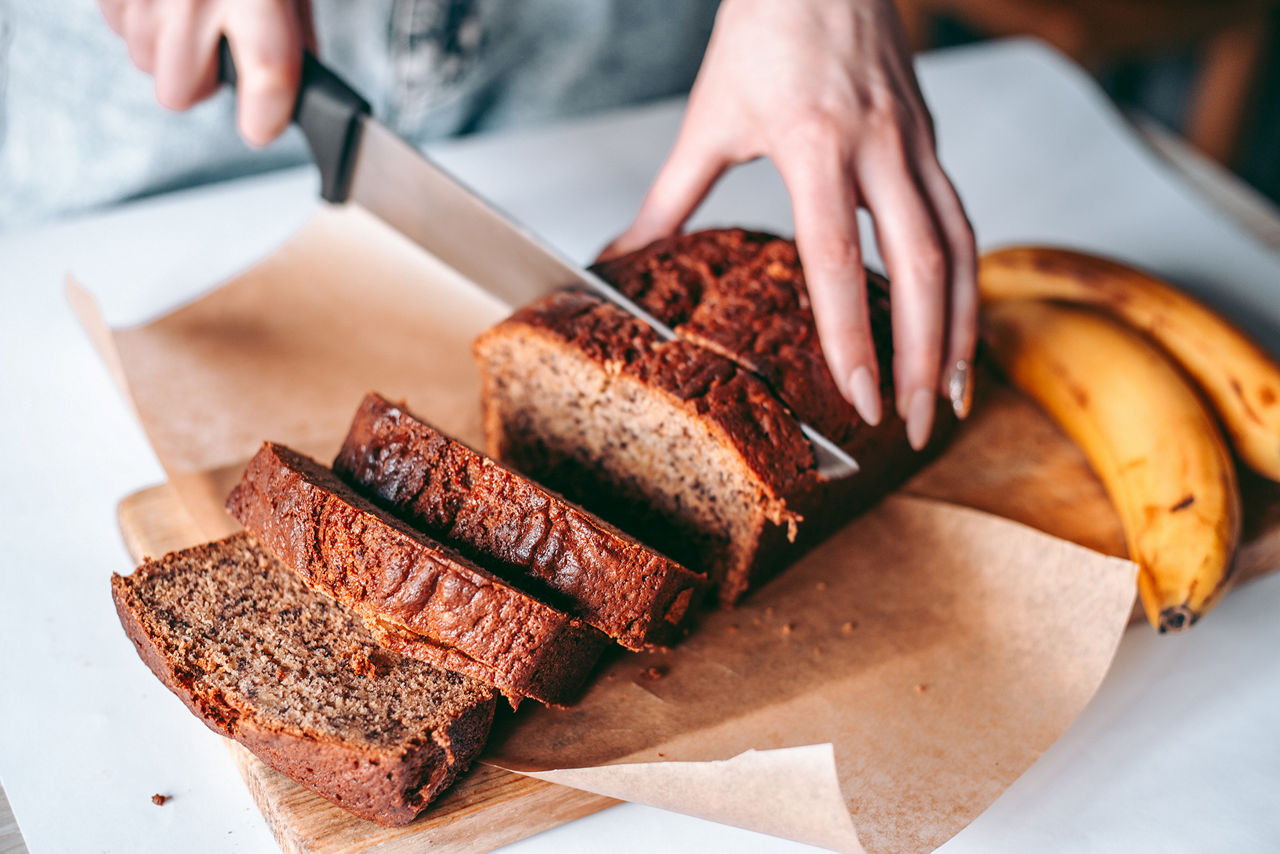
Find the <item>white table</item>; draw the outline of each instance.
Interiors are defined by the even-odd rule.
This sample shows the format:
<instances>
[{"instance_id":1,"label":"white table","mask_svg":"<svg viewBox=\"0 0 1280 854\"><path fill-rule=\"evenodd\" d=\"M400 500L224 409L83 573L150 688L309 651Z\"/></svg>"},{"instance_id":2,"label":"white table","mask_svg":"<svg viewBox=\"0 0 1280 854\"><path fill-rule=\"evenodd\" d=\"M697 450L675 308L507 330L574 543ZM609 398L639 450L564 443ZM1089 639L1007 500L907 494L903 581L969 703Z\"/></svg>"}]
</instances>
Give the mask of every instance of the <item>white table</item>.
<instances>
[{"instance_id":1,"label":"white table","mask_svg":"<svg viewBox=\"0 0 1280 854\"><path fill-rule=\"evenodd\" d=\"M113 325L137 322L174 306L270 251L315 209L311 171L297 170L149 201L0 237L0 446L4 446L0 522L5 585L0 596L0 775L31 851L272 850L274 843L217 737L187 713L141 665L115 619L106 587L109 573L131 569L114 523L115 501L164 477L145 439L65 305L61 280L71 271L97 295ZM1280 640L1280 578L1272 576L1231 598L1186 637L1158 638L1144 628L1130 630L1101 692L1072 729L986 813L942 849L946 851L1265 851L1280 846ZM1035 46L1013 43L925 57L921 74L937 115L944 158L960 185L984 246L1013 239L1056 240L1130 257L1180 279L1280 351L1280 259L1197 197L1176 172L1136 143L1084 79ZM584 259L626 223L674 134L681 105L664 104L564 126L450 143L435 152L447 165L569 253ZM623 805L514 845L515 851L794 851L814 849L636 805ZM712 197L697 222L790 228L786 196L769 166L740 168ZM1229 180L1165 139L1193 176L1277 246L1280 219ZM0 852L23 850L23 841L6 817L0 796ZM176 796L161 809L149 803L153 791Z\"/></svg>"}]
</instances>

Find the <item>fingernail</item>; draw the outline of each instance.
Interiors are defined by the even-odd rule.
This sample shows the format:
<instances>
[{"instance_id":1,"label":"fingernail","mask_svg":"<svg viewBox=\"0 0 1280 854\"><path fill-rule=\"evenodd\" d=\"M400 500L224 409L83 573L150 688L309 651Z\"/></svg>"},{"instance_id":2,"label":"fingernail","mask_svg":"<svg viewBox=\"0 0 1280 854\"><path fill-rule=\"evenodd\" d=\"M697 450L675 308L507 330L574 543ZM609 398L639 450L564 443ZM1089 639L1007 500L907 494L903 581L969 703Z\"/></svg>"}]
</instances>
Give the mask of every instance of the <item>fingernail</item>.
<instances>
[{"instance_id":1,"label":"fingernail","mask_svg":"<svg viewBox=\"0 0 1280 854\"><path fill-rule=\"evenodd\" d=\"M912 447L918 451L924 447L928 440L935 414L934 393L928 389L918 389L911 397L909 403L906 422L906 429L908 440Z\"/></svg>"},{"instance_id":2,"label":"fingernail","mask_svg":"<svg viewBox=\"0 0 1280 854\"><path fill-rule=\"evenodd\" d=\"M263 148L272 141L288 126L292 108L292 91L284 88L277 87L272 89L256 93L242 92L240 107L240 126L242 135L253 148Z\"/></svg>"},{"instance_id":3,"label":"fingernail","mask_svg":"<svg viewBox=\"0 0 1280 854\"><path fill-rule=\"evenodd\" d=\"M864 421L873 426L880 422L882 415L881 400L879 391L868 367L864 366L857 367L851 374L848 381L848 392L852 400L853 405Z\"/></svg>"},{"instance_id":4,"label":"fingernail","mask_svg":"<svg viewBox=\"0 0 1280 854\"><path fill-rule=\"evenodd\" d=\"M965 419L971 410L973 390L973 374L969 361L961 359L957 361L951 369L947 382L948 396L955 415L960 419Z\"/></svg>"}]
</instances>

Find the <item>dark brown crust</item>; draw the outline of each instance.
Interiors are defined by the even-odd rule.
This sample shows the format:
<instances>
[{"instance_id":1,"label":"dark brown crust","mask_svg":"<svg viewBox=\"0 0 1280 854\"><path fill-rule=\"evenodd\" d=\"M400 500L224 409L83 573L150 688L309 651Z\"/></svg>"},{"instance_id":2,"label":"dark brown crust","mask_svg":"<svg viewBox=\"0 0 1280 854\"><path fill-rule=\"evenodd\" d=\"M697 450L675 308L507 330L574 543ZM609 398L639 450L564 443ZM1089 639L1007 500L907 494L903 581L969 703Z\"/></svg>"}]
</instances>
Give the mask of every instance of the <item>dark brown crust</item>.
<instances>
[{"instance_id":1,"label":"dark brown crust","mask_svg":"<svg viewBox=\"0 0 1280 854\"><path fill-rule=\"evenodd\" d=\"M238 741L270 766L363 819L389 827L409 822L479 755L487 737L495 708L492 695L456 716L443 732L427 732L396 750L379 750L350 744L319 734L282 726L274 728L260 722L251 708L241 706L219 692L201 692L192 673L162 650L160 640L146 628L146 609L134 586L153 562L148 561L135 576L112 575L112 595L121 624L145 664L209 729ZM188 549L181 558L208 565L227 540ZM244 533L229 539L245 541Z\"/></svg>"},{"instance_id":2,"label":"dark brown crust","mask_svg":"<svg viewBox=\"0 0 1280 854\"><path fill-rule=\"evenodd\" d=\"M680 235L658 241L640 251L597 265L594 269L602 277L674 329L682 337L733 360L764 378L776 394L800 417L840 444L846 443L868 428L841 395L824 359L795 243L770 234L731 228ZM888 285L882 277L867 270L869 307L878 362L886 367L892 364ZM882 394L885 413L893 412L891 370L882 373Z\"/></svg>"},{"instance_id":3,"label":"dark brown crust","mask_svg":"<svg viewBox=\"0 0 1280 854\"><path fill-rule=\"evenodd\" d=\"M531 596L361 498L327 468L282 446L265 442L227 500L228 511L312 588L331 596L371 620L385 621L424 638L425 644L413 647L422 660L493 684L514 704L526 696L551 704L564 704L575 698L608 639L602 633Z\"/></svg>"},{"instance_id":4,"label":"dark brown crust","mask_svg":"<svg viewBox=\"0 0 1280 854\"><path fill-rule=\"evenodd\" d=\"M706 578L653 551L597 517L491 459L447 437L406 410L371 392L361 403L333 470L373 499L427 533L448 542L518 584L530 578L547 588L552 601L632 650L672 643L681 637L696 602L709 586Z\"/></svg>"},{"instance_id":5,"label":"dark brown crust","mask_svg":"<svg viewBox=\"0 0 1280 854\"><path fill-rule=\"evenodd\" d=\"M811 449L794 418L759 379L728 360L684 340L663 341L646 325L594 294L573 290L555 292L523 308L478 338L473 349L482 352L490 335L540 336L584 354L608 373L619 373L641 382L672 405L704 421L710 429L741 457L743 466L756 477L779 525L787 518L781 498L813 473L814 463Z\"/></svg>"}]
</instances>

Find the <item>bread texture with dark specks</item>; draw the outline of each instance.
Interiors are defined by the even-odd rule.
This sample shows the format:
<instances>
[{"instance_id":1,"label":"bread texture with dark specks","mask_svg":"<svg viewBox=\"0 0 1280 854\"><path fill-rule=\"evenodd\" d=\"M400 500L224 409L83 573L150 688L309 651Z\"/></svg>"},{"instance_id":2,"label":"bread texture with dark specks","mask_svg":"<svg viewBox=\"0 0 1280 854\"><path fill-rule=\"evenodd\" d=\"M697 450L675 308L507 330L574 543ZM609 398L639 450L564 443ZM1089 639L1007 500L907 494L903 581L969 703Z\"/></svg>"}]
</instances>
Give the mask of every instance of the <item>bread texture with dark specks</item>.
<instances>
[{"instance_id":1,"label":"bread texture with dark specks","mask_svg":"<svg viewBox=\"0 0 1280 854\"><path fill-rule=\"evenodd\" d=\"M943 445L953 421L941 407L931 446L922 455L912 452L892 402L892 352L887 285L869 271L871 325L882 370L885 419L877 426L865 424L839 393L825 363L794 242L734 228L675 236L594 267L598 274L675 330L678 339L664 342L648 326L593 293L569 289L537 299L478 337L472 349L481 370L486 450L689 567L709 573L723 604L730 604L902 482ZM810 447L798 424L803 419L838 441L862 464L860 473L833 482L819 477Z\"/></svg>"},{"instance_id":2,"label":"bread texture with dark specks","mask_svg":"<svg viewBox=\"0 0 1280 854\"><path fill-rule=\"evenodd\" d=\"M371 392L362 402L334 464L334 471L375 502L518 584L522 580L545 586L544 598L634 650L678 641L708 585L707 579L650 549L594 515L435 429L402 406Z\"/></svg>"},{"instance_id":3,"label":"bread texture with dark specks","mask_svg":"<svg viewBox=\"0 0 1280 854\"><path fill-rule=\"evenodd\" d=\"M320 463L280 445L265 442L226 501L229 512L287 566L296 571L308 585L350 607L373 625L389 626L415 637L416 642L405 650L433 665L463 673L497 687L514 705L527 696L557 706L575 699L608 640L601 632L556 609L367 501Z\"/></svg>"},{"instance_id":4,"label":"bread texture with dark specks","mask_svg":"<svg viewBox=\"0 0 1280 854\"><path fill-rule=\"evenodd\" d=\"M489 686L380 647L358 618L330 599L312 591L247 534L242 534L147 561L131 575L112 577L112 594L122 624L144 662L210 729L239 741L267 764L363 819L390 826L408 823L471 763L484 746L494 713L495 693Z\"/></svg>"}]
</instances>

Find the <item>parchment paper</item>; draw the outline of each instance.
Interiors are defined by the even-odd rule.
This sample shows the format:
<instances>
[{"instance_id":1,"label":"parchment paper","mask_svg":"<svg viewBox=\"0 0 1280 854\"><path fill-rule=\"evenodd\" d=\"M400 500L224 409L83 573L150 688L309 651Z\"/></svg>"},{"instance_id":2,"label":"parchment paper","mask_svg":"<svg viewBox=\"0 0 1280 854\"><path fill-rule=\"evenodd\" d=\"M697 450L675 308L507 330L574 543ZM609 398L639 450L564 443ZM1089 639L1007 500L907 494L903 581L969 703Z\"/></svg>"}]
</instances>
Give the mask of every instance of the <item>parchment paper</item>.
<instances>
[{"instance_id":1,"label":"parchment paper","mask_svg":"<svg viewBox=\"0 0 1280 854\"><path fill-rule=\"evenodd\" d=\"M549 780L847 851L918 851L938 846L981 812L1062 733L1090 699L1108 667L1133 604L1135 567L1003 519L936 501L895 496L845 529L731 612L708 613L691 638L671 653L615 656L579 705L561 712L526 705L495 732L487 761ZM283 441L326 459L332 455L363 392L372 388L399 399L462 440L479 444L478 381L469 353L470 338L507 311L358 209L324 211L272 257L203 298L144 327L108 332L85 293L71 286L72 303L133 403L162 464L201 528L212 538L235 528L220 505L241 464L264 439Z\"/></svg>"}]
</instances>

